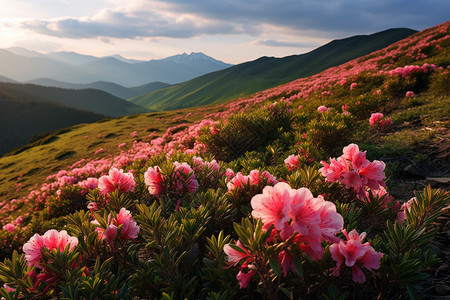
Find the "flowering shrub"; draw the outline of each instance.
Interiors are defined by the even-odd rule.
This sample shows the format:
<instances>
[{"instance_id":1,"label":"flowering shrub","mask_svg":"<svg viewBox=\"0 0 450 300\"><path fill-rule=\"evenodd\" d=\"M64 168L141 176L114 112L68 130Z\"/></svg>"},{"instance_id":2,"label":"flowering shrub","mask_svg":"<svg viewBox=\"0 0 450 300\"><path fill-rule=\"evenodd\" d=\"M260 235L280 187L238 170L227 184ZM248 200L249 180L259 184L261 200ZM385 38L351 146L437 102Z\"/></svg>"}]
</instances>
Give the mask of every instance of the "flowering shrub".
<instances>
[{"instance_id":1,"label":"flowering shrub","mask_svg":"<svg viewBox=\"0 0 450 300\"><path fill-rule=\"evenodd\" d=\"M384 171L385 165L382 161L375 160L371 162L366 159L366 153L359 150L358 144L351 144L343 148L343 155L336 159L332 158L329 164L324 161L320 161L323 167L319 170L328 182L338 181L349 189L354 189L360 199L363 199L366 195L366 189L369 188L375 190L377 190L385 186L384 179L385 179L385 175Z\"/></svg>"},{"instance_id":2,"label":"flowering shrub","mask_svg":"<svg viewBox=\"0 0 450 300\"><path fill-rule=\"evenodd\" d=\"M370 116L369 122L370 126L374 127L376 130L381 131L385 129L389 126L393 124L392 120L389 118L384 119L384 115L381 113L372 113L371 118Z\"/></svg>"},{"instance_id":3,"label":"flowering shrub","mask_svg":"<svg viewBox=\"0 0 450 300\"><path fill-rule=\"evenodd\" d=\"M380 260L383 254L375 251L370 245L370 243L366 243L362 244L362 241L366 235L365 231L360 235L353 229L349 234L344 228L343 232L348 241L341 241L330 246L329 250L333 259L337 262L336 268L333 269L333 275L337 277L340 273L341 264L345 261L345 265L352 268L352 277L354 282L362 283L366 281L365 275L360 268L359 265L364 266L367 270L378 269L380 268Z\"/></svg>"}]
</instances>

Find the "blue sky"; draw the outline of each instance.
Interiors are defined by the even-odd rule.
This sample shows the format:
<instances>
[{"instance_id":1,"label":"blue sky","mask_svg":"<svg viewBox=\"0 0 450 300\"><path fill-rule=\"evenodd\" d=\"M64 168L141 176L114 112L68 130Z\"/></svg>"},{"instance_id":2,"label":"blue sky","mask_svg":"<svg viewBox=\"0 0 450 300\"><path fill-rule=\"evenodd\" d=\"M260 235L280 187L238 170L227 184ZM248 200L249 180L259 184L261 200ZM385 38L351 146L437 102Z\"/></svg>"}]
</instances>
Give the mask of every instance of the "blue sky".
<instances>
[{"instance_id":1,"label":"blue sky","mask_svg":"<svg viewBox=\"0 0 450 300\"><path fill-rule=\"evenodd\" d=\"M41 52L71 51L98 56L120 54L128 58L143 59L157 59L185 52L201 52L229 63L239 63L263 56L279 57L307 52L332 40L360 34L368 34L395 27L404 27L420 30L448 21L450 1L446 0L328 0L168 0L164 1L150 0L0 0L0 48L18 46Z\"/></svg>"}]
</instances>

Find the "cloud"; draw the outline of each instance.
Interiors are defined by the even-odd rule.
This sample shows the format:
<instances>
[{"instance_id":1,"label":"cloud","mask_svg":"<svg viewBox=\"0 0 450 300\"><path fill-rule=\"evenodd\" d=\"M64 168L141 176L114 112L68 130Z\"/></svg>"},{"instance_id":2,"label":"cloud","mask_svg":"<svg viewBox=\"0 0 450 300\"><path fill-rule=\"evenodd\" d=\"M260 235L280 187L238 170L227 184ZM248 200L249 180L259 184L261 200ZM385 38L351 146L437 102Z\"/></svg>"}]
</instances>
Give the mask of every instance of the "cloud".
<instances>
[{"instance_id":1,"label":"cloud","mask_svg":"<svg viewBox=\"0 0 450 300\"><path fill-rule=\"evenodd\" d=\"M284 41L268 39L263 39L265 40L256 40L251 43L253 45L259 45L273 47L286 47L301 48L305 48L316 47L320 45L319 43L306 43L298 42Z\"/></svg>"},{"instance_id":2,"label":"cloud","mask_svg":"<svg viewBox=\"0 0 450 300\"><path fill-rule=\"evenodd\" d=\"M450 0L388 0L366 1L340 0L250 0L131 0L125 6L123 1L111 1L110 5L117 5L113 8L104 9L91 16L66 18L29 20L21 23L22 27L46 35L76 39L83 38L126 38L130 39L147 38L189 38L205 35L243 34L257 36L266 32L270 29L291 37L301 35L329 37L344 37L352 34L371 33L393 27L408 27L421 30L447 20L450 9ZM291 47L292 42L278 42L274 40L262 40L260 43L276 47Z\"/></svg>"},{"instance_id":3,"label":"cloud","mask_svg":"<svg viewBox=\"0 0 450 300\"><path fill-rule=\"evenodd\" d=\"M135 1L134 5L112 9L104 9L92 17L70 18L59 18L47 20L31 20L23 21L19 26L43 34L53 36L77 39L82 38L94 38L98 37L107 38L127 38L131 39L151 37L184 38L189 38L200 35L227 34L235 34L253 32L259 31L245 24L236 24L228 22L206 19L193 14L175 13L160 8L156 10L150 6L146 6L142 1ZM136 2L142 4L136 6Z\"/></svg>"}]
</instances>

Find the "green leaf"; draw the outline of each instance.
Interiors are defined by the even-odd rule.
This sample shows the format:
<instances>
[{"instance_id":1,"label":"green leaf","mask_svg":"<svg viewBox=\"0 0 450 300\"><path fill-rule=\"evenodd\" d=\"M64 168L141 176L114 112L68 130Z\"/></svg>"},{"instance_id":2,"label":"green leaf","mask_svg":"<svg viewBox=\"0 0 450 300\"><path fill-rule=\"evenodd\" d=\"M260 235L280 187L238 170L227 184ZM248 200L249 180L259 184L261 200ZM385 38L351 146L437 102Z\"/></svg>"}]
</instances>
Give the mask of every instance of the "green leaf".
<instances>
[{"instance_id":1,"label":"green leaf","mask_svg":"<svg viewBox=\"0 0 450 300\"><path fill-rule=\"evenodd\" d=\"M271 268L278 277L281 277L281 268L279 263L271 258L269 258L269 263Z\"/></svg>"}]
</instances>

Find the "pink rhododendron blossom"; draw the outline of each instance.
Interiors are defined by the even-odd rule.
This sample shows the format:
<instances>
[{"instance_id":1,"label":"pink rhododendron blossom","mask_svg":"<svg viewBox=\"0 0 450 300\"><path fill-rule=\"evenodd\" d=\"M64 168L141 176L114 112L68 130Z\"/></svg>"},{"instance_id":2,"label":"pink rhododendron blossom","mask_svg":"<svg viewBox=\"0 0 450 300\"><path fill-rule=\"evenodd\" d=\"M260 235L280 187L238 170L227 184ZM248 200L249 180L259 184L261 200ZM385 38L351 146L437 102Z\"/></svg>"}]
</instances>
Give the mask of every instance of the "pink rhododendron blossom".
<instances>
[{"instance_id":1,"label":"pink rhododendron blossom","mask_svg":"<svg viewBox=\"0 0 450 300\"><path fill-rule=\"evenodd\" d=\"M352 82L354 83L351 83L350 88L350 90L352 90L356 88L357 87L357 83L356 82Z\"/></svg>"},{"instance_id":2,"label":"pink rhododendron blossom","mask_svg":"<svg viewBox=\"0 0 450 300\"><path fill-rule=\"evenodd\" d=\"M117 234L117 226L110 224L106 229L103 235L103 238L109 241L111 245L113 242Z\"/></svg>"},{"instance_id":3,"label":"pink rhododendron blossom","mask_svg":"<svg viewBox=\"0 0 450 300\"><path fill-rule=\"evenodd\" d=\"M228 244L224 245L223 249L228 258L228 262L232 263L235 267L241 260L246 259L252 257L252 256L239 240L238 240L236 244L236 246L242 249L242 251L238 251L233 248Z\"/></svg>"},{"instance_id":4,"label":"pink rhododendron blossom","mask_svg":"<svg viewBox=\"0 0 450 300\"><path fill-rule=\"evenodd\" d=\"M195 192L198 187L198 182L195 178L194 172L193 171L189 165L185 162L181 164L177 162L174 162L175 170L174 175L175 173L175 187L178 191L182 191L184 189L191 193Z\"/></svg>"},{"instance_id":5,"label":"pink rhododendron blossom","mask_svg":"<svg viewBox=\"0 0 450 300\"><path fill-rule=\"evenodd\" d=\"M229 168L227 168L225 172L225 175L227 178L229 182L234 176L235 178L235 174L233 170Z\"/></svg>"},{"instance_id":6,"label":"pink rhododendron blossom","mask_svg":"<svg viewBox=\"0 0 450 300\"><path fill-rule=\"evenodd\" d=\"M91 212L99 210L98 209L98 204L95 202L90 202L87 206L87 207Z\"/></svg>"},{"instance_id":7,"label":"pink rhododendron blossom","mask_svg":"<svg viewBox=\"0 0 450 300\"><path fill-rule=\"evenodd\" d=\"M377 252L372 248L369 242L362 244L362 242L366 235L366 233L358 234L355 229L348 233L344 228L343 232L347 239L347 241L341 241L338 243L332 244L329 248L331 256L337 263L336 268L332 269L334 276L339 276L341 266L344 261L346 266L352 268L353 281L360 283L362 283L366 280L365 276L360 268L362 266L369 270L378 269L380 266L380 260L383 254L381 252Z\"/></svg>"},{"instance_id":8,"label":"pink rhododendron blossom","mask_svg":"<svg viewBox=\"0 0 450 300\"><path fill-rule=\"evenodd\" d=\"M397 214L397 221L401 223L405 221L406 220L406 216L405 211L409 211L410 208L412 204L416 201L417 201L415 197L412 198L406 202L402 204L402 205L399 212Z\"/></svg>"},{"instance_id":9,"label":"pink rhododendron blossom","mask_svg":"<svg viewBox=\"0 0 450 300\"><path fill-rule=\"evenodd\" d=\"M239 282L240 288L246 288L253 277L255 275L256 271L252 270L248 271L250 272L244 273L241 269L236 277Z\"/></svg>"},{"instance_id":10,"label":"pink rhododendron blossom","mask_svg":"<svg viewBox=\"0 0 450 300\"><path fill-rule=\"evenodd\" d=\"M252 214L253 218L259 218L263 223L263 228L269 228L272 224L275 229L279 231L281 239L286 239L293 235L297 235L294 240L301 244L301 248L305 250L314 259L320 259L324 251L321 245L322 240L336 241L335 234L342 230L343 224L343 219L341 215L336 212L335 205L331 202L327 201L321 196L315 198L307 188L293 189L286 183L282 182L277 184L273 187L269 186L265 187L262 194L255 195L251 200L251 204L253 209Z\"/></svg>"},{"instance_id":11,"label":"pink rhododendron blossom","mask_svg":"<svg viewBox=\"0 0 450 300\"><path fill-rule=\"evenodd\" d=\"M330 108L326 108L328 107L321 105L323 106L319 106L317 110L322 113L329 111L330 111Z\"/></svg>"},{"instance_id":12,"label":"pink rhododendron blossom","mask_svg":"<svg viewBox=\"0 0 450 300\"><path fill-rule=\"evenodd\" d=\"M391 119L389 118L383 119L384 117L385 116L381 113L372 113L371 117L369 119L369 124L379 129L382 129L389 125L392 125L393 123Z\"/></svg>"},{"instance_id":13,"label":"pink rhododendron blossom","mask_svg":"<svg viewBox=\"0 0 450 300\"><path fill-rule=\"evenodd\" d=\"M98 181L98 187L101 193L105 195L106 194L115 191L117 188L121 192L126 193L134 191L136 184L133 175L130 173L123 173L123 169L119 170L115 168L111 168L109 171L109 175L105 175L101 177Z\"/></svg>"},{"instance_id":14,"label":"pink rhododendron blossom","mask_svg":"<svg viewBox=\"0 0 450 300\"><path fill-rule=\"evenodd\" d=\"M407 97L414 97L415 95L416 94L412 91L407 91L405 95Z\"/></svg>"},{"instance_id":15,"label":"pink rhododendron blossom","mask_svg":"<svg viewBox=\"0 0 450 300\"><path fill-rule=\"evenodd\" d=\"M27 261L29 266L35 265L38 266L41 258L41 251L42 247L46 247L49 250L57 249L59 251L63 251L68 243L70 251L78 245L78 239L75 237L69 236L65 230L59 232L53 229L46 232L43 236L36 234L30 238L28 242L24 244L23 249Z\"/></svg>"},{"instance_id":16,"label":"pink rhododendron blossom","mask_svg":"<svg viewBox=\"0 0 450 300\"><path fill-rule=\"evenodd\" d=\"M243 184L249 184L249 180L248 176L244 176L241 172L239 172L227 183L228 191L233 191L237 188L241 188L245 185Z\"/></svg>"},{"instance_id":17,"label":"pink rhododendron blossom","mask_svg":"<svg viewBox=\"0 0 450 300\"><path fill-rule=\"evenodd\" d=\"M253 197L251 201L251 205L253 209L252 214L253 218L260 218L266 227L274 225L277 230L283 230L287 222L290 218L289 214L291 201L291 192L293 191L287 183L278 183L273 187L269 186L265 187L262 194L259 194Z\"/></svg>"},{"instance_id":18,"label":"pink rhododendron blossom","mask_svg":"<svg viewBox=\"0 0 450 300\"><path fill-rule=\"evenodd\" d=\"M149 168L144 174L144 181L148 187L148 190L151 195L160 195L163 190L163 176L162 176L160 168L157 166L153 167L149 167Z\"/></svg>"},{"instance_id":19,"label":"pink rhododendron blossom","mask_svg":"<svg viewBox=\"0 0 450 300\"><path fill-rule=\"evenodd\" d=\"M121 209L115 220L115 224L118 228L121 225L123 225L120 232L120 239L136 239L140 230L140 229L136 222L132 220L132 217L130 211L126 210L125 208L121 208Z\"/></svg>"},{"instance_id":20,"label":"pink rhododendron blossom","mask_svg":"<svg viewBox=\"0 0 450 300\"><path fill-rule=\"evenodd\" d=\"M98 234L100 239L107 240L112 244L112 240L114 239L117 234L117 231L120 230L119 239L123 240L128 239L137 239L140 229L136 222L132 218L130 211L126 210L125 208L121 208L119 212L115 218L111 218L111 213L108 217L108 226L105 231L102 227L97 227L96 230ZM95 220L90 222L98 226L101 224L96 220Z\"/></svg>"},{"instance_id":21,"label":"pink rhododendron blossom","mask_svg":"<svg viewBox=\"0 0 450 300\"><path fill-rule=\"evenodd\" d=\"M288 168L289 171L296 169L298 169L300 163L299 158L297 155L290 155L289 157L284 160L284 162Z\"/></svg>"},{"instance_id":22,"label":"pink rhododendron blossom","mask_svg":"<svg viewBox=\"0 0 450 300\"><path fill-rule=\"evenodd\" d=\"M9 223L5 225L1 228L4 230L10 232L14 232L16 228L17 227L13 224Z\"/></svg>"},{"instance_id":23,"label":"pink rhododendron blossom","mask_svg":"<svg viewBox=\"0 0 450 300\"><path fill-rule=\"evenodd\" d=\"M375 160L371 162L367 160L365 152L360 151L358 146L355 144L351 144L343 148L343 155L336 160L335 158L330 159L330 165L322 160L323 167L319 169L321 173L329 182L338 181L343 184L348 188L352 188L357 192L357 196L361 199L366 198L366 188L377 190L381 187L385 187L385 174L384 172L385 166L384 162Z\"/></svg>"},{"instance_id":24,"label":"pink rhododendron blossom","mask_svg":"<svg viewBox=\"0 0 450 300\"><path fill-rule=\"evenodd\" d=\"M381 113L372 113L370 119L369 118L369 123L372 127L373 126L377 123L378 123L383 119L384 115Z\"/></svg>"},{"instance_id":25,"label":"pink rhododendron blossom","mask_svg":"<svg viewBox=\"0 0 450 300\"><path fill-rule=\"evenodd\" d=\"M93 177L90 177L85 180L78 182L77 185L83 188L81 194L84 195L90 191L88 190L93 190L97 188L98 186L98 179Z\"/></svg>"}]
</instances>

